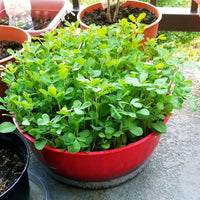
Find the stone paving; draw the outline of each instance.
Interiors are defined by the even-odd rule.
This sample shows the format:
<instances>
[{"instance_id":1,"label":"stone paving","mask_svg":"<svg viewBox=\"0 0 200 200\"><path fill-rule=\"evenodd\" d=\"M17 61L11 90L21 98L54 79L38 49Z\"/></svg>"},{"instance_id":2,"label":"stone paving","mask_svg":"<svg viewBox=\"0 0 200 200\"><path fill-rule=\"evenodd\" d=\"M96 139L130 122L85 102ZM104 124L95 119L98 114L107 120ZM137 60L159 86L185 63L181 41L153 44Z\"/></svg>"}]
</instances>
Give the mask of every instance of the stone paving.
<instances>
[{"instance_id":1,"label":"stone paving","mask_svg":"<svg viewBox=\"0 0 200 200\"><path fill-rule=\"evenodd\" d=\"M102 190L86 190L77 188L55 181L44 169L44 168L32 154L29 170L42 179L47 187L51 200L129 200L200 200L200 109L195 112L191 111L188 105L184 104L183 109L174 112L168 123L168 129L167 134L163 135L156 149L152 155L148 164L142 172L132 180L114 188ZM200 105L200 71L193 67L183 70L187 78L193 80L193 94L198 100L198 108Z\"/></svg>"}]
</instances>

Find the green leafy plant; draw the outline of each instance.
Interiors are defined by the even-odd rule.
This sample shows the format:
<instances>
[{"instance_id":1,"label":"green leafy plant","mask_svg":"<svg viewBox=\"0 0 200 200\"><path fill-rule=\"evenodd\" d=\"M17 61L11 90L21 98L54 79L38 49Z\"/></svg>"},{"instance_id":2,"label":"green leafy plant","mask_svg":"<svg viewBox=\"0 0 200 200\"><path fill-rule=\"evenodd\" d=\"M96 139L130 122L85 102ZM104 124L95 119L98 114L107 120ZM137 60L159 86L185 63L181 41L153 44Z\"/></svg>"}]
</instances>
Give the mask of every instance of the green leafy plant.
<instances>
[{"instance_id":1,"label":"green leafy plant","mask_svg":"<svg viewBox=\"0 0 200 200\"><path fill-rule=\"evenodd\" d=\"M67 29L62 28L43 35L43 38L38 38L39 42L24 44L25 51L22 56L19 52L15 55L17 63L9 64L2 75L3 81L8 85L7 96L1 100L5 108L15 115L16 120L20 125L22 129L35 139L35 145L37 149L41 149L46 145L68 151L72 153L83 151L87 152L111 149L121 147L139 140L154 131L158 134L165 133L167 129L163 121L167 115L171 115L172 109L181 109L184 101L189 101L191 108L196 111L195 98L190 96L192 81L186 80L181 71L185 58L184 54L165 49L163 45L158 45L158 39L164 39L163 34L157 39L150 39L144 44L142 43L144 26L131 15L130 20L138 23L130 23L125 19L108 27L99 27L93 26L89 29L77 34L78 21Z\"/></svg>"},{"instance_id":2,"label":"green leafy plant","mask_svg":"<svg viewBox=\"0 0 200 200\"><path fill-rule=\"evenodd\" d=\"M14 124L10 122L4 122L0 124L0 133L7 133L15 131L16 128Z\"/></svg>"}]
</instances>

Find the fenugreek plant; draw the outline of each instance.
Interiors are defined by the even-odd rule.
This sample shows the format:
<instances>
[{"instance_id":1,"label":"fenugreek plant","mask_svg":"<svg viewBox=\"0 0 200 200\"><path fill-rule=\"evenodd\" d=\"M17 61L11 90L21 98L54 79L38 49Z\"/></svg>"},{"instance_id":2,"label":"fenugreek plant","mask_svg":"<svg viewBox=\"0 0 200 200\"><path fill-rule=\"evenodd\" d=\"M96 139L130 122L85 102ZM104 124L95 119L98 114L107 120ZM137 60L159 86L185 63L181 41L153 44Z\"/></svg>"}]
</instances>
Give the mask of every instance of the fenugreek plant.
<instances>
[{"instance_id":1,"label":"fenugreek plant","mask_svg":"<svg viewBox=\"0 0 200 200\"><path fill-rule=\"evenodd\" d=\"M171 115L172 109L181 109L184 101L188 101L192 109L196 111L195 98L190 95L192 82L186 79L181 72L185 58L182 53L169 51L157 43L157 40L165 38L161 36L149 40L143 45L143 26L134 17L130 16L131 21L137 21L137 25L130 23L125 19L108 27L99 27L93 26L77 35L78 22L66 29L61 28L50 33L45 33L42 38L38 38L39 42L33 42L24 45L25 51L21 56L20 52L16 54L16 63L8 64L2 78L9 88L6 92L7 96L1 100L5 108L15 115L16 120L23 130L35 139L35 145L37 149L41 149L46 145L68 151L72 153L83 151L87 152L112 149L124 146L139 140L154 131L158 134L166 133L167 129L163 121L167 115Z\"/></svg>"}]
</instances>

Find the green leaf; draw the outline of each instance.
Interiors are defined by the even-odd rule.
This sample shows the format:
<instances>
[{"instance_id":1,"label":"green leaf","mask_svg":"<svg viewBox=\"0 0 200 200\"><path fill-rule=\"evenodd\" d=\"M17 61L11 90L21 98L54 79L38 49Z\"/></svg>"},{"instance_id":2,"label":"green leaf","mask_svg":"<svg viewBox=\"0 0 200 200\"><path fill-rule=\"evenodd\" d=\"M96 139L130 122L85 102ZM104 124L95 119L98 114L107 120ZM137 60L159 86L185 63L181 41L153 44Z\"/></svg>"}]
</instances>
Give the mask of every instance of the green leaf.
<instances>
[{"instance_id":1,"label":"green leaf","mask_svg":"<svg viewBox=\"0 0 200 200\"><path fill-rule=\"evenodd\" d=\"M84 65L85 61L85 59L81 58L77 58L74 60L78 63L77 64L81 66Z\"/></svg>"},{"instance_id":2,"label":"green leaf","mask_svg":"<svg viewBox=\"0 0 200 200\"><path fill-rule=\"evenodd\" d=\"M68 146L68 151L73 154L79 152L79 151L76 147L75 149L73 145L69 145L71 146Z\"/></svg>"},{"instance_id":3,"label":"green leaf","mask_svg":"<svg viewBox=\"0 0 200 200\"><path fill-rule=\"evenodd\" d=\"M84 115L84 111L83 111L79 108L74 108L74 112L78 115Z\"/></svg>"},{"instance_id":4,"label":"green leaf","mask_svg":"<svg viewBox=\"0 0 200 200\"><path fill-rule=\"evenodd\" d=\"M90 136L90 131L89 130L86 130L79 132L79 136L86 138L86 137Z\"/></svg>"},{"instance_id":5,"label":"green leaf","mask_svg":"<svg viewBox=\"0 0 200 200\"><path fill-rule=\"evenodd\" d=\"M115 107L111 104L109 104L111 107L111 116L116 119L121 119L122 117Z\"/></svg>"},{"instance_id":6,"label":"green leaf","mask_svg":"<svg viewBox=\"0 0 200 200\"><path fill-rule=\"evenodd\" d=\"M81 107L81 109L84 109L90 107L92 105L90 101L86 101L86 103L85 101Z\"/></svg>"},{"instance_id":7,"label":"green leaf","mask_svg":"<svg viewBox=\"0 0 200 200\"><path fill-rule=\"evenodd\" d=\"M170 103L173 105L174 109L178 109L178 110L182 109L182 103L174 101Z\"/></svg>"},{"instance_id":8,"label":"green leaf","mask_svg":"<svg viewBox=\"0 0 200 200\"><path fill-rule=\"evenodd\" d=\"M69 114L70 110L69 110L65 107L64 107L57 113L59 114L69 116Z\"/></svg>"},{"instance_id":9,"label":"green leaf","mask_svg":"<svg viewBox=\"0 0 200 200\"><path fill-rule=\"evenodd\" d=\"M109 149L110 148L110 144L108 143L103 144L101 145L103 149Z\"/></svg>"},{"instance_id":10,"label":"green leaf","mask_svg":"<svg viewBox=\"0 0 200 200\"><path fill-rule=\"evenodd\" d=\"M84 142L82 143L86 142L86 138L84 137L77 137L78 142Z\"/></svg>"},{"instance_id":11,"label":"green leaf","mask_svg":"<svg viewBox=\"0 0 200 200\"><path fill-rule=\"evenodd\" d=\"M123 133L123 131L116 131L113 135L113 136L118 137L120 137Z\"/></svg>"},{"instance_id":12,"label":"green leaf","mask_svg":"<svg viewBox=\"0 0 200 200\"><path fill-rule=\"evenodd\" d=\"M7 110L4 106L0 105L0 110Z\"/></svg>"},{"instance_id":13,"label":"green leaf","mask_svg":"<svg viewBox=\"0 0 200 200\"><path fill-rule=\"evenodd\" d=\"M16 128L16 127L13 123L9 122L4 122L0 124L0 133L6 133L13 132Z\"/></svg>"},{"instance_id":14,"label":"green leaf","mask_svg":"<svg viewBox=\"0 0 200 200\"><path fill-rule=\"evenodd\" d=\"M166 86L166 84L167 78L160 78L155 80L154 85L162 86Z\"/></svg>"},{"instance_id":15,"label":"green leaf","mask_svg":"<svg viewBox=\"0 0 200 200\"><path fill-rule=\"evenodd\" d=\"M104 127L97 127L91 124L90 125L95 131L99 131Z\"/></svg>"},{"instance_id":16,"label":"green leaf","mask_svg":"<svg viewBox=\"0 0 200 200\"><path fill-rule=\"evenodd\" d=\"M105 129L105 133L108 134L113 134L115 131L116 130L112 127L106 127Z\"/></svg>"},{"instance_id":17,"label":"green leaf","mask_svg":"<svg viewBox=\"0 0 200 200\"><path fill-rule=\"evenodd\" d=\"M193 111L197 111L197 107L196 104L192 103L194 102L189 102L190 107Z\"/></svg>"},{"instance_id":18,"label":"green leaf","mask_svg":"<svg viewBox=\"0 0 200 200\"><path fill-rule=\"evenodd\" d=\"M141 84L142 83L145 82L148 76L149 75L145 72L142 72L139 77L140 79Z\"/></svg>"},{"instance_id":19,"label":"green leaf","mask_svg":"<svg viewBox=\"0 0 200 200\"><path fill-rule=\"evenodd\" d=\"M134 23L136 22L136 18L132 15L129 15L129 19Z\"/></svg>"},{"instance_id":20,"label":"green leaf","mask_svg":"<svg viewBox=\"0 0 200 200\"><path fill-rule=\"evenodd\" d=\"M30 125L30 124L29 120L25 118L24 120L23 118L22 125L26 125L26 126Z\"/></svg>"},{"instance_id":21,"label":"green leaf","mask_svg":"<svg viewBox=\"0 0 200 200\"><path fill-rule=\"evenodd\" d=\"M143 129L135 124L131 123L129 126L129 131L135 136L141 136L143 133Z\"/></svg>"},{"instance_id":22,"label":"green leaf","mask_svg":"<svg viewBox=\"0 0 200 200\"><path fill-rule=\"evenodd\" d=\"M75 100L73 103L73 108L80 108L82 103L78 100Z\"/></svg>"},{"instance_id":23,"label":"green leaf","mask_svg":"<svg viewBox=\"0 0 200 200\"><path fill-rule=\"evenodd\" d=\"M68 138L72 140L76 139L75 138L75 135L72 133L68 133Z\"/></svg>"},{"instance_id":24,"label":"green leaf","mask_svg":"<svg viewBox=\"0 0 200 200\"><path fill-rule=\"evenodd\" d=\"M101 75L101 71L99 70L93 70L89 71L90 75L95 78L100 76Z\"/></svg>"},{"instance_id":25,"label":"green leaf","mask_svg":"<svg viewBox=\"0 0 200 200\"><path fill-rule=\"evenodd\" d=\"M140 115L148 116L150 114L148 109L142 109L136 112L136 113Z\"/></svg>"},{"instance_id":26,"label":"green leaf","mask_svg":"<svg viewBox=\"0 0 200 200\"><path fill-rule=\"evenodd\" d=\"M137 78L126 77L125 79L125 83L128 84L130 84L136 87L140 87L141 85L141 84Z\"/></svg>"},{"instance_id":27,"label":"green leaf","mask_svg":"<svg viewBox=\"0 0 200 200\"><path fill-rule=\"evenodd\" d=\"M165 96L168 92L168 89L156 89L156 93L159 94L165 94Z\"/></svg>"},{"instance_id":28,"label":"green leaf","mask_svg":"<svg viewBox=\"0 0 200 200\"><path fill-rule=\"evenodd\" d=\"M105 134L101 132L98 134L100 138L105 138Z\"/></svg>"},{"instance_id":29,"label":"green leaf","mask_svg":"<svg viewBox=\"0 0 200 200\"><path fill-rule=\"evenodd\" d=\"M74 90L72 87L71 87L67 88L67 89L65 93L65 95L66 95L70 93Z\"/></svg>"},{"instance_id":30,"label":"green leaf","mask_svg":"<svg viewBox=\"0 0 200 200\"><path fill-rule=\"evenodd\" d=\"M146 16L146 13L142 13L138 16L137 21L137 22L141 22Z\"/></svg>"},{"instance_id":31,"label":"green leaf","mask_svg":"<svg viewBox=\"0 0 200 200\"><path fill-rule=\"evenodd\" d=\"M44 148L47 142L47 140L45 139L43 140L39 140L34 142L34 146L35 144L36 149L41 150Z\"/></svg>"},{"instance_id":32,"label":"green leaf","mask_svg":"<svg viewBox=\"0 0 200 200\"><path fill-rule=\"evenodd\" d=\"M165 123L161 121L159 121L157 122L152 125L153 127L156 131L156 132L161 133L166 133L167 131L167 127Z\"/></svg>"},{"instance_id":33,"label":"green leaf","mask_svg":"<svg viewBox=\"0 0 200 200\"><path fill-rule=\"evenodd\" d=\"M135 98L131 100L130 105L131 103L134 107L138 108L142 108L143 105L140 103L136 101L140 100Z\"/></svg>"},{"instance_id":34,"label":"green leaf","mask_svg":"<svg viewBox=\"0 0 200 200\"><path fill-rule=\"evenodd\" d=\"M79 152L81 147L81 146L77 140L76 139L73 143L73 148L77 151L75 152Z\"/></svg>"},{"instance_id":35,"label":"green leaf","mask_svg":"<svg viewBox=\"0 0 200 200\"><path fill-rule=\"evenodd\" d=\"M164 120L166 118L165 115L161 114L160 113L157 117L162 120Z\"/></svg>"},{"instance_id":36,"label":"green leaf","mask_svg":"<svg viewBox=\"0 0 200 200\"><path fill-rule=\"evenodd\" d=\"M43 95L47 96L47 94L48 94L46 90L42 89L39 89L39 90Z\"/></svg>"},{"instance_id":37,"label":"green leaf","mask_svg":"<svg viewBox=\"0 0 200 200\"><path fill-rule=\"evenodd\" d=\"M48 125L48 124L50 120L49 116L47 114L43 114L41 119L40 117L37 121L38 125Z\"/></svg>"}]
</instances>

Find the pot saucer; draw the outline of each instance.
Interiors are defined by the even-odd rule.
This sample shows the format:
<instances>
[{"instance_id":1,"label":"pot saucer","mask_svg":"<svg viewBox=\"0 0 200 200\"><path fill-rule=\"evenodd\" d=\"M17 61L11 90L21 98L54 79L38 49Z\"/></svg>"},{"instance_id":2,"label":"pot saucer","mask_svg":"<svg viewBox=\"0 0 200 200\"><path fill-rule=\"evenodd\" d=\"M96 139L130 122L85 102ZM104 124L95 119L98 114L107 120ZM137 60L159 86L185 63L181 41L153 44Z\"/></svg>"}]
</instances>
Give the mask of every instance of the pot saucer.
<instances>
[{"instance_id":1,"label":"pot saucer","mask_svg":"<svg viewBox=\"0 0 200 200\"><path fill-rule=\"evenodd\" d=\"M74 180L63 176L58 174L51 170L45 167L50 176L56 180L65 184L66 184L80 188L87 189L105 189L115 187L120 185L132 179L136 176L141 172L143 171L143 170L149 162L150 160L150 158L149 158L138 167L134 170L122 176L107 180L103 181L84 181Z\"/></svg>"},{"instance_id":2,"label":"pot saucer","mask_svg":"<svg viewBox=\"0 0 200 200\"><path fill-rule=\"evenodd\" d=\"M28 200L50 200L49 193L47 189L47 188L46 184L42 181L42 179L37 176L33 173L29 171L28 173L30 189L30 199Z\"/></svg>"}]
</instances>

